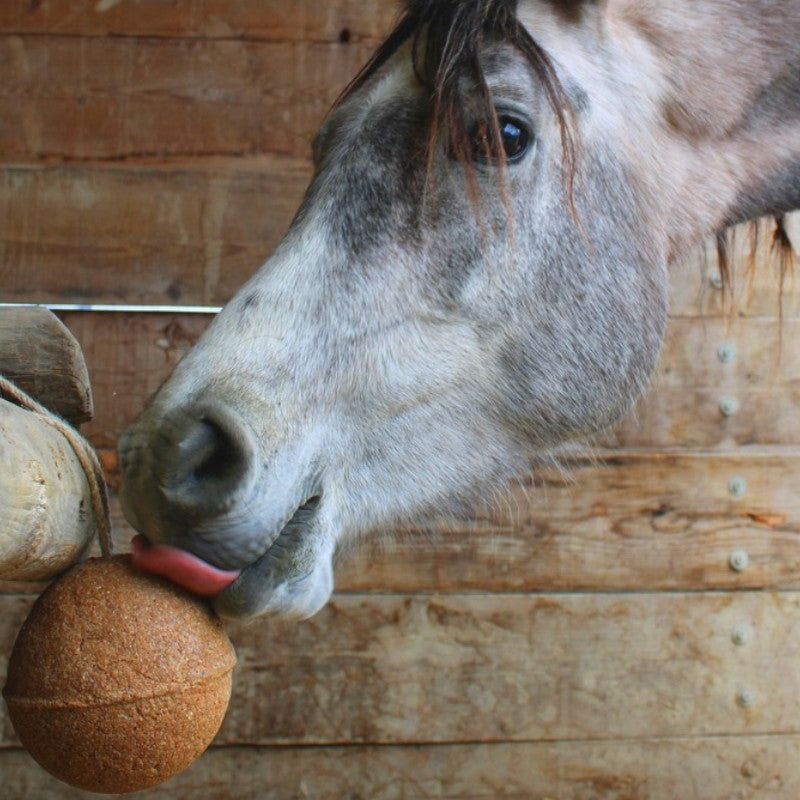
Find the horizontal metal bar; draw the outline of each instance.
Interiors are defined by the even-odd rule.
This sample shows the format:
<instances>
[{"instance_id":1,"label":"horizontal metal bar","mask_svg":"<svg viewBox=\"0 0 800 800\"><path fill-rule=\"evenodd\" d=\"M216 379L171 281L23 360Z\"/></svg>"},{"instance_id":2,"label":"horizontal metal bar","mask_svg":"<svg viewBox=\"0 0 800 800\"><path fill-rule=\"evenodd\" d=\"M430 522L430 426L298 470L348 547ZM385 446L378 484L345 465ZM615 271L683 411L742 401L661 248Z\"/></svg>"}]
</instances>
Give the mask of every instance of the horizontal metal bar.
<instances>
[{"instance_id":1,"label":"horizontal metal bar","mask_svg":"<svg viewBox=\"0 0 800 800\"><path fill-rule=\"evenodd\" d=\"M219 313L221 306L158 305L102 304L41 303L7 302L0 302L0 308L44 307L52 311L108 312L113 313L165 313L204 314L213 315Z\"/></svg>"}]
</instances>

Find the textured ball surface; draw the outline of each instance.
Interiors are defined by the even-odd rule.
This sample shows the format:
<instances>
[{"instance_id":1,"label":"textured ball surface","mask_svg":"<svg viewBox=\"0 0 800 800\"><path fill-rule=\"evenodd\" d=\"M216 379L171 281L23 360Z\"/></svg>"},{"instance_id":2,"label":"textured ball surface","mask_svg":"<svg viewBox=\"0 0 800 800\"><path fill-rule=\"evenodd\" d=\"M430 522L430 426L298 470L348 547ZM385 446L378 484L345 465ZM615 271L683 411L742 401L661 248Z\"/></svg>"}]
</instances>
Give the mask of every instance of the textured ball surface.
<instances>
[{"instance_id":1,"label":"textured ball surface","mask_svg":"<svg viewBox=\"0 0 800 800\"><path fill-rule=\"evenodd\" d=\"M126 555L109 560L93 559L77 566L49 586L37 600L18 635L8 665L7 682L3 692L15 730L25 748L48 772L77 787L97 792L124 793L156 785L185 768L205 750L220 727L229 701L235 653L220 623L201 601L165 580L134 572Z\"/></svg>"}]
</instances>

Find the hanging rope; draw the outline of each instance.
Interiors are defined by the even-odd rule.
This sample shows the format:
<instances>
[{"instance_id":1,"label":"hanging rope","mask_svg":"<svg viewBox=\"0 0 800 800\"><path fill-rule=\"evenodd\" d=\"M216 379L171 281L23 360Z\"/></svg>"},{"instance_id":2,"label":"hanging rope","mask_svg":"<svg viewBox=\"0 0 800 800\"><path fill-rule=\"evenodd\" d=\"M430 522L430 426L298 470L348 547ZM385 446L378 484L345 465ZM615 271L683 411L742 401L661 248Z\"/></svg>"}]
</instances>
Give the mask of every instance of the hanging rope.
<instances>
[{"instance_id":1,"label":"hanging rope","mask_svg":"<svg viewBox=\"0 0 800 800\"><path fill-rule=\"evenodd\" d=\"M59 431L67 440L74 452L85 474L89 488L93 513L96 521L98 537L102 555L108 560L112 554L111 530L105 476L97 454L91 444L63 419L46 408L8 379L0 374L0 393L16 404L39 415L41 419Z\"/></svg>"}]
</instances>

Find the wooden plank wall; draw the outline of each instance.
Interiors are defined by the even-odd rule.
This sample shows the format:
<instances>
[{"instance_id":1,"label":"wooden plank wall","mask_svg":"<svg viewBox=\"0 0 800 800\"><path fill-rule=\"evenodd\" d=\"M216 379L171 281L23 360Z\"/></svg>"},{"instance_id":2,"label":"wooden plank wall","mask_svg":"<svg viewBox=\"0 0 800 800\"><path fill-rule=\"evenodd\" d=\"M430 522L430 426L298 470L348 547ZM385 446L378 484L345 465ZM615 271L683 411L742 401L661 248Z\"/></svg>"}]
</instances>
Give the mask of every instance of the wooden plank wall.
<instances>
[{"instance_id":1,"label":"wooden plank wall","mask_svg":"<svg viewBox=\"0 0 800 800\"><path fill-rule=\"evenodd\" d=\"M239 656L232 707L213 748L190 770L141 798L376 800L447 798L454 800L789 800L800 796L800 356L797 347L800 292L791 277L785 284L779 311L779 260L770 248L771 224L762 221L754 248L750 229L737 231L734 291L726 297L717 287L714 255L699 253L673 275L671 317L662 360L650 392L629 419L557 468L538 469L472 519L445 519L436 531L410 531L366 545L339 566L334 602L309 622L291 626L269 622L231 627ZM298 203L309 173L309 139L329 105L392 23L392 1L304 0L6 0L0 6L0 301L221 304L274 247ZM62 317L82 343L93 379L97 416L84 430L100 450L114 482L116 438L209 320L196 314L109 314L72 312ZM20 749L6 717L0 715L0 794L4 799L86 797L50 778ZM0 676L14 637L38 587L11 583L0 587ZM131 536L114 503L117 537L122 550ZM800 242L800 218L787 220L796 248Z\"/></svg>"}]
</instances>

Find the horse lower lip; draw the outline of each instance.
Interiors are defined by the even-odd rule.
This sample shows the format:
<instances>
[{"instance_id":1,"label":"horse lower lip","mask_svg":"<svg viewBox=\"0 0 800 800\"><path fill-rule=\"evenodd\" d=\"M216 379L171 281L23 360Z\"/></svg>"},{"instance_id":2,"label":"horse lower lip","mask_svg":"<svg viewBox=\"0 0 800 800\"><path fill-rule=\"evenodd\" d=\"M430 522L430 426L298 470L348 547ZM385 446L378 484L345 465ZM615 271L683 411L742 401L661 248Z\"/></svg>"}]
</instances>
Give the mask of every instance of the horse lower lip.
<instances>
[{"instance_id":1,"label":"horse lower lip","mask_svg":"<svg viewBox=\"0 0 800 800\"><path fill-rule=\"evenodd\" d=\"M257 561L267 555L272 547L285 532L293 528L307 528L311 518L316 511L321 499L319 495L315 495L310 497L296 508L293 514L277 533Z\"/></svg>"},{"instance_id":2,"label":"horse lower lip","mask_svg":"<svg viewBox=\"0 0 800 800\"><path fill-rule=\"evenodd\" d=\"M270 550L284 532L293 527L304 527L307 525L309 518L315 511L318 506L321 499L319 495L314 495L297 507L292 515L276 533L270 538L266 547L260 555L248 564L245 565L238 571L243 572L258 562L269 553Z\"/></svg>"},{"instance_id":3,"label":"horse lower lip","mask_svg":"<svg viewBox=\"0 0 800 800\"><path fill-rule=\"evenodd\" d=\"M320 495L314 495L308 499L296 509L293 515L270 542L268 546L260 556L249 564L242 568L237 579L226 588L218 597L229 598L238 594L243 588L243 584L252 586L254 581L261 582L269 572L269 568L265 569L265 564L269 562L270 557L275 555L273 548L276 543L287 532L297 533L298 536L303 536L311 526L311 521L321 500ZM248 612L247 603L234 602L237 610L246 614Z\"/></svg>"}]
</instances>

